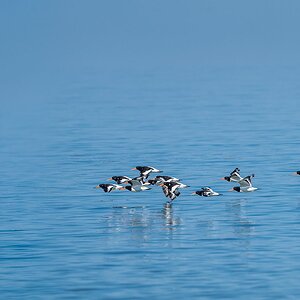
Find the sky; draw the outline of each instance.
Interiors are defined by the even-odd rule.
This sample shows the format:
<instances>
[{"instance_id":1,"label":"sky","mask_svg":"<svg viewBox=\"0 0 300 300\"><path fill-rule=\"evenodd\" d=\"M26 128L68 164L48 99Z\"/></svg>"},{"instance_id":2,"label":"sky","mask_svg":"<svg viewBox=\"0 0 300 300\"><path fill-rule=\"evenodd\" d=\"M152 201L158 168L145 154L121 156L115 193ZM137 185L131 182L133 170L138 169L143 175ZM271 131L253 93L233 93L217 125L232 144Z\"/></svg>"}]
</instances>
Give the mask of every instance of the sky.
<instances>
[{"instance_id":1,"label":"sky","mask_svg":"<svg viewBox=\"0 0 300 300\"><path fill-rule=\"evenodd\" d=\"M126 70L159 68L163 69L174 68L196 68L202 66L297 66L300 62L300 37L299 33L300 23L300 2L296 0L253 0L249 1L237 0L147 0L50 0L1 0L0 5L0 37L1 41L0 54L0 76L2 96L13 91L17 93L16 85L22 93L28 89L33 93L44 88L49 88L49 81L54 85L64 82L66 78L79 75L86 70L100 72L122 69Z\"/></svg>"}]
</instances>

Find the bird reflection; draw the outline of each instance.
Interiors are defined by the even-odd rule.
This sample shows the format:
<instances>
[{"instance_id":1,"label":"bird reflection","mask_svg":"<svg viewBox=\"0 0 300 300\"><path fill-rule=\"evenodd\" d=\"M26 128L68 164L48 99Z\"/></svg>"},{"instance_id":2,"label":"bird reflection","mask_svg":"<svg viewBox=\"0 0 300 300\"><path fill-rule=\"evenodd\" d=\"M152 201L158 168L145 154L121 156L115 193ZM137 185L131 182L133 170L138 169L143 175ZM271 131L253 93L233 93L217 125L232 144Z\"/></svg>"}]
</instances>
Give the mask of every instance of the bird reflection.
<instances>
[{"instance_id":1,"label":"bird reflection","mask_svg":"<svg viewBox=\"0 0 300 300\"><path fill-rule=\"evenodd\" d=\"M231 202L227 205L228 209L232 215L233 219L233 228L235 235L239 238L243 237L248 237L252 235L254 230L254 223L247 217L245 217L245 212L244 208L246 201L246 199L238 199L233 202Z\"/></svg>"},{"instance_id":2,"label":"bird reflection","mask_svg":"<svg viewBox=\"0 0 300 300\"><path fill-rule=\"evenodd\" d=\"M165 229L172 230L181 224L181 219L174 215L172 205L164 205L163 209L154 211L144 206L131 207L125 206L117 206L109 213L101 218L101 232L107 240L115 239L115 234L119 234L123 233L122 238L128 237L132 239L145 241L150 239L160 232L162 228Z\"/></svg>"},{"instance_id":3,"label":"bird reflection","mask_svg":"<svg viewBox=\"0 0 300 300\"><path fill-rule=\"evenodd\" d=\"M181 222L180 218L178 217L174 217L173 215L173 211L172 204L170 202L166 202L164 205L162 212L163 212L163 217L165 221L165 225L169 227L170 228L174 228L171 226L176 226L180 224Z\"/></svg>"}]
</instances>

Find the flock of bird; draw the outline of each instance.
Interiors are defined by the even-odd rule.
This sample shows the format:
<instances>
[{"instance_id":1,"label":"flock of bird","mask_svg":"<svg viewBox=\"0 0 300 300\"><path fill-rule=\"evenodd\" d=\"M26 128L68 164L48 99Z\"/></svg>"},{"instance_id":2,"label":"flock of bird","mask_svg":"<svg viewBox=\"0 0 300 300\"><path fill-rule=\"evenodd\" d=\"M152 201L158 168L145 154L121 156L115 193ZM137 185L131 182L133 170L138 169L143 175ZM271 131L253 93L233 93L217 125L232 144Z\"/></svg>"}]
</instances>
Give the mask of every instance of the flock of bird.
<instances>
[{"instance_id":1,"label":"flock of bird","mask_svg":"<svg viewBox=\"0 0 300 300\"><path fill-rule=\"evenodd\" d=\"M147 179L151 173L161 173L162 171L150 166L137 166L131 170L136 170L140 172L139 176L132 178L125 176L114 176L108 179L117 183L113 184L100 184L95 187L100 188L107 193L117 190L127 190L133 192L140 192L150 190L150 186L160 186L165 196L169 199L167 203L171 204L174 199L180 195L179 189L191 187L183 183L182 183L180 179L171 176L163 175L158 175L151 179ZM240 176L240 168L236 168L228 175L220 179L230 182L235 182L239 184L239 186L235 186L229 191L244 192L252 192L258 189L252 186L252 179L254 174L244 177ZM222 195L220 193L216 192L210 187L202 187L201 189L194 192L191 194L207 197ZM294 174L300 175L300 170Z\"/></svg>"}]
</instances>

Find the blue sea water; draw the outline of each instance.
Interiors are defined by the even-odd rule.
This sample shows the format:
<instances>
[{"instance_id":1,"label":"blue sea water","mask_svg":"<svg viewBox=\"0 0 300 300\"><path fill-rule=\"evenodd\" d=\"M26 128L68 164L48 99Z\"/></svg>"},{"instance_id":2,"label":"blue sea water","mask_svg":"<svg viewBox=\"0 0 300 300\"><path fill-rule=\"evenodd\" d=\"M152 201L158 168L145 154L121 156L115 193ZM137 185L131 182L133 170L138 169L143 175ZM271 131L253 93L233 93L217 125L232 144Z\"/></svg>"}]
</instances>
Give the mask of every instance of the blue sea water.
<instances>
[{"instance_id":1,"label":"blue sea water","mask_svg":"<svg viewBox=\"0 0 300 300\"><path fill-rule=\"evenodd\" d=\"M292 176L292 172L300 169L299 154L299 100L300 96L299 71L291 67L274 68L270 67L201 67L190 69L171 69L124 70L83 72L81 77L66 82L44 101L27 99L16 107L12 103L1 111L0 136L1 141L0 154L1 175L0 182L0 248L0 294L2 299L172 299L176 298L195 299L298 299L300 294L300 245L299 240L300 212L299 177ZM93 187L114 175L137 175L131 168L137 165L152 165L190 185L175 201L171 209L164 209L165 198L159 186L142 194L123 191L106 194ZM253 185L260 189L252 193L233 193L227 192L234 184L218 180L238 166L244 176L254 173ZM208 199L192 196L191 193L203 186L210 186L224 195Z\"/></svg>"}]
</instances>

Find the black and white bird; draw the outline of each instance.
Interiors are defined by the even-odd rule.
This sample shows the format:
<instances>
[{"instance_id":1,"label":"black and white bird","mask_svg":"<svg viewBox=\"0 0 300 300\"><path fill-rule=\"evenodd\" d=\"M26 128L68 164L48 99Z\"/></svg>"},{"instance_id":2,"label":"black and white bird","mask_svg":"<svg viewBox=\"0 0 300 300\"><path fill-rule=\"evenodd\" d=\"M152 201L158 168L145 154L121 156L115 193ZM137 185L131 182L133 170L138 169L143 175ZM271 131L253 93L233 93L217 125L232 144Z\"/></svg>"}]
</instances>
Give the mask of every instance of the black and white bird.
<instances>
[{"instance_id":1,"label":"black and white bird","mask_svg":"<svg viewBox=\"0 0 300 300\"><path fill-rule=\"evenodd\" d=\"M252 186L252 179L254 176L254 174L247 176L243 178L239 181L237 182L241 185L239 186L234 187L229 191L246 192L252 192L256 190L257 190L257 188Z\"/></svg>"},{"instance_id":2,"label":"black and white bird","mask_svg":"<svg viewBox=\"0 0 300 300\"><path fill-rule=\"evenodd\" d=\"M125 190L125 188L123 186L115 184L100 184L95 187L97 188L101 188L106 193L110 193L111 191L118 190Z\"/></svg>"},{"instance_id":3,"label":"black and white bird","mask_svg":"<svg viewBox=\"0 0 300 300\"><path fill-rule=\"evenodd\" d=\"M209 187L203 187L202 189L192 193L192 195L197 195L207 197L215 196L219 196L221 194L214 191Z\"/></svg>"},{"instance_id":4,"label":"black and white bird","mask_svg":"<svg viewBox=\"0 0 300 300\"><path fill-rule=\"evenodd\" d=\"M159 175L157 176L156 177L156 178L161 180L165 182L177 182L181 180L175 177L164 175Z\"/></svg>"},{"instance_id":5,"label":"black and white bird","mask_svg":"<svg viewBox=\"0 0 300 300\"><path fill-rule=\"evenodd\" d=\"M131 185L141 185L148 186L151 184L148 182L146 182L144 177L142 176L137 176L139 177L135 177L125 182L126 183L130 184Z\"/></svg>"},{"instance_id":6,"label":"black and white bird","mask_svg":"<svg viewBox=\"0 0 300 300\"><path fill-rule=\"evenodd\" d=\"M161 186L164 193L167 198L168 198L172 201L177 197L181 194L180 193L178 189L180 187L180 183L176 182L166 182L159 185Z\"/></svg>"},{"instance_id":7,"label":"black and white bird","mask_svg":"<svg viewBox=\"0 0 300 300\"><path fill-rule=\"evenodd\" d=\"M123 184L128 182L128 181L132 179L133 178L131 178L127 176L113 176L107 180L111 180L114 181L118 184Z\"/></svg>"},{"instance_id":8,"label":"black and white bird","mask_svg":"<svg viewBox=\"0 0 300 300\"><path fill-rule=\"evenodd\" d=\"M134 170L138 170L140 172L140 176L145 178L146 179L147 179L150 173L158 173L162 172L162 171L150 166L137 166L134 168L131 169Z\"/></svg>"},{"instance_id":9,"label":"black and white bird","mask_svg":"<svg viewBox=\"0 0 300 300\"><path fill-rule=\"evenodd\" d=\"M125 186L125 190L126 189L133 192L139 192L147 190L150 190L151 188L147 187L151 184L147 182L145 182L143 177L137 177L127 181L128 184L130 184L129 186Z\"/></svg>"},{"instance_id":10,"label":"black and white bird","mask_svg":"<svg viewBox=\"0 0 300 300\"><path fill-rule=\"evenodd\" d=\"M230 176L226 176L222 178L221 179L221 180L225 180L229 182L237 182L241 180L242 179L243 179L240 174L240 170L239 168L235 168L230 174Z\"/></svg>"},{"instance_id":11,"label":"black and white bird","mask_svg":"<svg viewBox=\"0 0 300 300\"><path fill-rule=\"evenodd\" d=\"M150 179L147 181L152 185L159 185L165 182L179 182L180 180L180 179L173 177L165 175L162 175L158 176L154 177L156 178Z\"/></svg>"}]
</instances>

